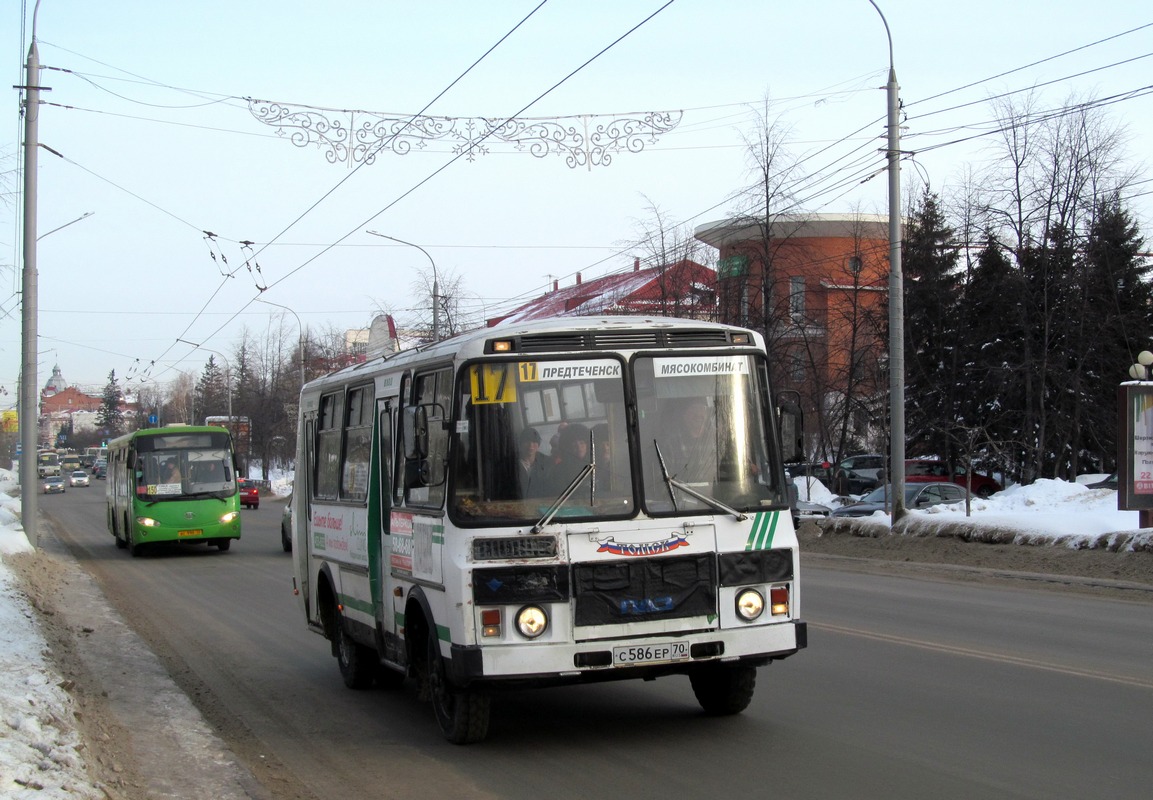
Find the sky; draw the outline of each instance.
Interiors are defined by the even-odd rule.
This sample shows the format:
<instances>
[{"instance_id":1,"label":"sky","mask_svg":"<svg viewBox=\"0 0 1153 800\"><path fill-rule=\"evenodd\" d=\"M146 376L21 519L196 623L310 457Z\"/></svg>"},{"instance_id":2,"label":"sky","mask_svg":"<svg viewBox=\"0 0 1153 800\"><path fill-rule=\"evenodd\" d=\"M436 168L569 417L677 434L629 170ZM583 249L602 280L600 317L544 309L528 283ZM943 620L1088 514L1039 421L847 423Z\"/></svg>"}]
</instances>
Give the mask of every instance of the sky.
<instances>
[{"instance_id":1,"label":"sky","mask_svg":"<svg viewBox=\"0 0 1153 800\"><path fill-rule=\"evenodd\" d=\"M734 194L751 183L746 142L768 118L806 174L794 187L800 212L887 214L884 147L889 31L902 104L903 188L927 184L943 193L992 159L993 95L1033 89L1039 108L1059 108L1072 97L1117 98L1103 110L1126 134L1125 154L1148 183L1135 186L1132 207L1147 230L1153 219L1153 100L1149 87L1153 16L1131 0L925 3L920 0L877 0L885 20L867 0L616 0L536 0L313 3L263 0L157 3L152 0L40 0L35 35L42 70L37 179L38 386L58 364L69 383L99 391L113 369L124 388L169 383L182 371L198 374L212 353L232 357L241 334L362 329L383 310L407 325L429 302L419 288L433 266L468 315L491 318L560 285L619 271L650 255L643 231L717 221L741 209ZM0 205L0 409L15 405L21 358L22 123L16 90L0 133L0 165L7 203ZM492 137L465 148L448 134L511 118L553 132L561 144L615 120L667 119L660 132L627 140L610 136L610 163L568 165L554 143L542 157ZM314 142L292 143L306 129L276 127L259 114L312 111L311 128L432 117L431 123L366 162ZM5 4L0 30L11 85L24 84L34 0Z\"/></svg>"},{"instance_id":2,"label":"sky","mask_svg":"<svg viewBox=\"0 0 1153 800\"><path fill-rule=\"evenodd\" d=\"M15 474L0 468L0 717L8 727L0 738L0 795L55 800L105 796L99 787L87 778L79 735L69 724L74 718L71 697L57 685L63 681L44 652L48 649L28 602L1 556L31 550L20 523L20 503ZM1099 535L1138 529L1138 511L1117 511L1117 492L1058 480L1040 480L1029 486L1012 486L986 500L973 499L971 522L976 525L992 525L1017 531L1020 540L1032 542L1034 546L1092 546ZM964 508L938 506L930 509L908 511L913 516L952 522L964 520ZM802 497L810 496L814 502L832 502L833 494L817 481L810 487L801 489ZM279 475L273 480L272 491L282 496L290 491L291 475ZM16 780L39 782L42 790L25 790ZM888 519L879 511L872 520L885 525ZM805 479L796 479L799 488Z\"/></svg>"}]
</instances>

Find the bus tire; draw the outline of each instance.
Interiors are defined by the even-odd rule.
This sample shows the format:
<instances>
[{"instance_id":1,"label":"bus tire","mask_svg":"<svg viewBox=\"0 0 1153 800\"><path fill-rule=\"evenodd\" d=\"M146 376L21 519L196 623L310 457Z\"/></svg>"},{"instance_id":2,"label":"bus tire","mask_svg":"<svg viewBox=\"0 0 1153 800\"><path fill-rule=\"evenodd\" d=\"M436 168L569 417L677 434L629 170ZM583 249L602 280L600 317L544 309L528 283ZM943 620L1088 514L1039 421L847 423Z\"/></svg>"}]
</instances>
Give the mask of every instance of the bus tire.
<instances>
[{"instance_id":1,"label":"bus tire","mask_svg":"<svg viewBox=\"0 0 1153 800\"><path fill-rule=\"evenodd\" d=\"M342 615L337 611L336 622L336 655L340 672L345 685L351 689L361 690L371 688L375 680L377 668L375 651L355 641L345 629Z\"/></svg>"},{"instance_id":2,"label":"bus tire","mask_svg":"<svg viewBox=\"0 0 1153 800\"><path fill-rule=\"evenodd\" d=\"M132 557L139 557L143 555L144 545L135 542L134 538L129 529L127 546Z\"/></svg>"},{"instance_id":3,"label":"bus tire","mask_svg":"<svg viewBox=\"0 0 1153 800\"><path fill-rule=\"evenodd\" d=\"M427 664L429 693L439 728L446 739L455 744L467 744L481 741L486 737L490 714L490 696L486 693L474 690L464 690L453 687L449 682L434 629L427 634L428 647Z\"/></svg>"},{"instance_id":4,"label":"bus tire","mask_svg":"<svg viewBox=\"0 0 1153 800\"><path fill-rule=\"evenodd\" d=\"M712 716L723 716L736 714L745 710L751 702L755 687L756 667L734 664L724 665L716 664L702 667L690 673L690 682L697 700L706 714Z\"/></svg>"},{"instance_id":5,"label":"bus tire","mask_svg":"<svg viewBox=\"0 0 1153 800\"><path fill-rule=\"evenodd\" d=\"M231 539L221 539L216 541L216 546L220 552L229 551L231 543Z\"/></svg>"},{"instance_id":6,"label":"bus tire","mask_svg":"<svg viewBox=\"0 0 1153 800\"><path fill-rule=\"evenodd\" d=\"M115 543L118 549L124 549L127 547L127 543L123 536L122 536L118 526L116 525L114 516L111 521L111 525Z\"/></svg>"}]
</instances>

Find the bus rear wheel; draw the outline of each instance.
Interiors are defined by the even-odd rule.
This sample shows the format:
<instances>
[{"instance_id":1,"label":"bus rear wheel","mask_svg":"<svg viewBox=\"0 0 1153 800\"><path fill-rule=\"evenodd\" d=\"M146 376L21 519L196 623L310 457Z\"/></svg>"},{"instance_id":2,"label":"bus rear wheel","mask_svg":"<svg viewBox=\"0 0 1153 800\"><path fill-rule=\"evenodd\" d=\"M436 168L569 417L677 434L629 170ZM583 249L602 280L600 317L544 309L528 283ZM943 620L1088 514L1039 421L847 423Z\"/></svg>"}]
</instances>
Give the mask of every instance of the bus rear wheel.
<instances>
[{"instance_id":1,"label":"bus rear wheel","mask_svg":"<svg viewBox=\"0 0 1153 800\"><path fill-rule=\"evenodd\" d=\"M751 666L715 664L705 666L694 671L690 675L691 686L698 702L707 715L714 716L723 716L736 714L745 710L750 703L755 689L756 668Z\"/></svg>"},{"instance_id":2,"label":"bus rear wheel","mask_svg":"<svg viewBox=\"0 0 1153 800\"><path fill-rule=\"evenodd\" d=\"M485 692L455 688L449 682L435 632L428 633L427 670L428 689L439 728L447 740L455 744L466 744L482 741L486 735L490 717L491 697Z\"/></svg>"}]
</instances>

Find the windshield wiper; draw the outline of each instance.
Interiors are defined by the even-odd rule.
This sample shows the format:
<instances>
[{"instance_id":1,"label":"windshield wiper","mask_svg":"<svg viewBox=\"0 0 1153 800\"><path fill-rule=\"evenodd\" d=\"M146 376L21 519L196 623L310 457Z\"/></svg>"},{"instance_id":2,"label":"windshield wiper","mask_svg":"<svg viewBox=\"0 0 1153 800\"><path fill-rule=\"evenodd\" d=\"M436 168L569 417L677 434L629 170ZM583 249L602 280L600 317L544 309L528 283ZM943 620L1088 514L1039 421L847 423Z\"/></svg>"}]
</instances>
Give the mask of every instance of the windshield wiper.
<instances>
[{"instance_id":1,"label":"windshield wiper","mask_svg":"<svg viewBox=\"0 0 1153 800\"><path fill-rule=\"evenodd\" d=\"M679 510L673 488L677 489L701 501L712 508L733 515L739 522L748 519L747 515L727 505L713 497L699 491L685 483L678 480L669 474L657 441L654 438L654 445L662 475L668 489L675 510Z\"/></svg>"},{"instance_id":2,"label":"windshield wiper","mask_svg":"<svg viewBox=\"0 0 1153 800\"><path fill-rule=\"evenodd\" d=\"M568 499L580 486L589 475L595 472L595 456L594 461L584 465L566 488L547 510L544 515L531 529L531 533L539 533L550 523L552 519Z\"/></svg>"}]
</instances>

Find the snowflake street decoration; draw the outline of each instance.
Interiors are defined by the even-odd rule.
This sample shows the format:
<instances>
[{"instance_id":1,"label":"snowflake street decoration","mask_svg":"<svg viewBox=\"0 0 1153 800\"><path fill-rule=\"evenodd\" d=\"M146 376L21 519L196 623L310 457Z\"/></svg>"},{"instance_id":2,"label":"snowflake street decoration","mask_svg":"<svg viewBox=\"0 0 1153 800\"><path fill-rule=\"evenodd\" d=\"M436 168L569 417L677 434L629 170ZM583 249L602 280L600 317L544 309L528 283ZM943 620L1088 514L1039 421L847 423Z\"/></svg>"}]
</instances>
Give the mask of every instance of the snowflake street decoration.
<instances>
[{"instance_id":1,"label":"snowflake street decoration","mask_svg":"<svg viewBox=\"0 0 1153 800\"><path fill-rule=\"evenodd\" d=\"M449 144L454 155L462 155L470 162L491 152L495 144L502 143L541 159L551 154L562 156L569 168L609 166L617 152L637 153L680 124L683 111L642 112L610 116L593 115L547 118L467 118L389 115L385 113L300 106L248 98L250 114L299 147L317 145L330 163L371 164L381 152L389 151L399 156L440 141Z\"/></svg>"}]
</instances>

